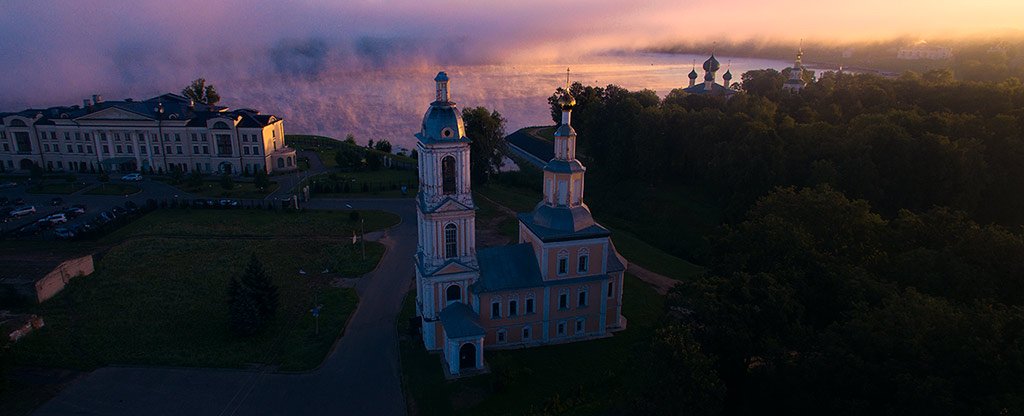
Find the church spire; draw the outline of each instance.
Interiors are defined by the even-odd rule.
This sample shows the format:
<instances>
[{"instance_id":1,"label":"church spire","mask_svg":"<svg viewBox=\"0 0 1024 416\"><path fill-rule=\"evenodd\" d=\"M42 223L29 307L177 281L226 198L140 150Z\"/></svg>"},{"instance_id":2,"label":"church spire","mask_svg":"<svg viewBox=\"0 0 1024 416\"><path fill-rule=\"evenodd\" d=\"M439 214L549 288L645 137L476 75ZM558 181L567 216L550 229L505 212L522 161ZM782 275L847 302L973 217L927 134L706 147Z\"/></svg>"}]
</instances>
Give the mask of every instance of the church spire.
<instances>
[{"instance_id":1,"label":"church spire","mask_svg":"<svg viewBox=\"0 0 1024 416\"><path fill-rule=\"evenodd\" d=\"M436 95L435 102L441 103L445 103L450 102L450 96L448 87L449 79L446 73L442 71L438 73L434 80L436 84Z\"/></svg>"}]
</instances>

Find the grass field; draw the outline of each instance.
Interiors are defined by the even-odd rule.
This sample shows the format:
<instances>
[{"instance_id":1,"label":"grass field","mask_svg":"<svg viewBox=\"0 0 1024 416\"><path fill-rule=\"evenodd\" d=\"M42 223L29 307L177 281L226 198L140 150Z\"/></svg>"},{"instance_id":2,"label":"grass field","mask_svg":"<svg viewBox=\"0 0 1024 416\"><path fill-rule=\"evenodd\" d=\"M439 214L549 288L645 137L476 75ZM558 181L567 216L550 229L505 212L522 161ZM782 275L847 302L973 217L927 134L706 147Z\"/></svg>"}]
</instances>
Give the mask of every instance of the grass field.
<instances>
[{"instance_id":1,"label":"grass field","mask_svg":"<svg viewBox=\"0 0 1024 416\"><path fill-rule=\"evenodd\" d=\"M340 197L383 197L390 198L411 197L415 196L418 179L416 170L381 169L376 171L346 172L334 172L329 174L321 175L311 179L311 187L314 191L314 196L331 198ZM402 184L406 186L406 193L402 195L401 188Z\"/></svg>"},{"instance_id":2,"label":"grass field","mask_svg":"<svg viewBox=\"0 0 1024 416\"><path fill-rule=\"evenodd\" d=\"M103 183L86 191L85 194L90 195L128 195L140 192L141 188L137 185L120 183Z\"/></svg>"},{"instance_id":3,"label":"grass field","mask_svg":"<svg viewBox=\"0 0 1024 416\"><path fill-rule=\"evenodd\" d=\"M314 368L325 356L357 303L355 291L329 285L334 276L359 276L373 269L384 252L383 245L367 242L367 261L361 260L361 249L342 236L351 235L352 224L345 213L310 212L289 214L242 210L161 210L149 214L96 244L111 247L96 264L96 273L71 281L65 290L42 305L33 306L30 311L44 316L48 326L17 343L9 352L11 361L17 365L88 369L111 364L235 367L257 364L276 366L287 371ZM260 257L280 292L280 308L267 329L256 337L240 338L228 331L226 289L230 276L240 273L251 254ZM397 217L389 214L364 212L368 230L397 223ZM307 310L315 303L324 304L320 335L314 335L313 320ZM334 273L319 274L326 267ZM309 272L300 276L299 269Z\"/></svg>"},{"instance_id":4,"label":"grass field","mask_svg":"<svg viewBox=\"0 0 1024 416\"><path fill-rule=\"evenodd\" d=\"M181 189L189 193L199 196L219 198L252 199L261 199L273 192L279 187L277 182L271 181L268 187L264 189L257 189L253 182L234 181L234 188L229 190L222 187L220 180L207 180L199 187L192 187L185 184L178 185Z\"/></svg>"},{"instance_id":5,"label":"grass field","mask_svg":"<svg viewBox=\"0 0 1024 416\"><path fill-rule=\"evenodd\" d=\"M547 409L569 406L565 414L600 414L615 404L629 379L628 375L638 357L633 350L648 340L664 308L664 299L644 283L627 274L624 295L624 313L629 322L628 329L609 338L576 343L516 350L485 351L485 360L491 370L490 374L454 381L444 381L440 355L426 352L419 338L411 335L407 325L414 312L414 294L408 297L399 320L400 347L404 384L411 415L465 414L470 415L507 415L540 414Z\"/></svg>"},{"instance_id":6,"label":"grass field","mask_svg":"<svg viewBox=\"0 0 1024 416\"><path fill-rule=\"evenodd\" d=\"M85 188L87 185L81 182L55 182L53 183L46 183L30 187L26 192L30 194L71 194Z\"/></svg>"}]
</instances>

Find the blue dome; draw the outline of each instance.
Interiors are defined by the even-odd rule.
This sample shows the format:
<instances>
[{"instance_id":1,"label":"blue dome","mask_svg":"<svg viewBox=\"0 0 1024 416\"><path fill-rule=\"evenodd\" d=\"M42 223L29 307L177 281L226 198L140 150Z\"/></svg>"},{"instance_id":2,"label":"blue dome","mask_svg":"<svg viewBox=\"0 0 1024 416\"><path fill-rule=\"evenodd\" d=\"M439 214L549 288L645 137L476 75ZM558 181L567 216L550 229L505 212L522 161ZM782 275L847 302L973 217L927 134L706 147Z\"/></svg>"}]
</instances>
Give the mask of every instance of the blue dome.
<instances>
[{"instance_id":1,"label":"blue dome","mask_svg":"<svg viewBox=\"0 0 1024 416\"><path fill-rule=\"evenodd\" d=\"M465 129L463 120L459 111L453 103L435 103L430 106L424 115L421 134L424 139L429 139L434 141L459 140L465 138Z\"/></svg>"},{"instance_id":2,"label":"blue dome","mask_svg":"<svg viewBox=\"0 0 1024 416\"><path fill-rule=\"evenodd\" d=\"M728 70L723 74L723 78L726 80L730 80L732 79L732 75L730 70Z\"/></svg>"},{"instance_id":3,"label":"blue dome","mask_svg":"<svg viewBox=\"0 0 1024 416\"><path fill-rule=\"evenodd\" d=\"M448 75L444 71L440 71L434 79L436 82L449 81Z\"/></svg>"},{"instance_id":4,"label":"blue dome","mask_svg":"<svg viewBox=\"0 0 1024 416\"><path fill-rule=\"evenodd\" d=\"M696 69L692 69L688 76L689 79L694 79L698 78L698 73L694 70Z\"/></svg>"}]
</instances>

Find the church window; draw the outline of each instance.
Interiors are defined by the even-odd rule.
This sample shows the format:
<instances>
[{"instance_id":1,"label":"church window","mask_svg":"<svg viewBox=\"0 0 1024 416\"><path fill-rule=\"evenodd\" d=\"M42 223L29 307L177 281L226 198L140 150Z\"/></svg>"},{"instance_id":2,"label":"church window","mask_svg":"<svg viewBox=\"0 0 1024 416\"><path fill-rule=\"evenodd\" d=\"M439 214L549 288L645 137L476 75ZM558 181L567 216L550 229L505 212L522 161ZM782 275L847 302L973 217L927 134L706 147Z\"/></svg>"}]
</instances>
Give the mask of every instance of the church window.
<instances>
[{"instance_id":1,"label":"church window","mask_svg":"<svg viewBox=\"0 0 1024 416\"><path fill-rule=\"evenodd\" d=\"M557 335L562 336L566 335L566 323L564 322L559 322L557 325Z\"/></svg>"},{"instance_id":2,"label":"church window","mask_svg":"<svg viewBox=\"0 0 1024 416\"><path fill-rule=\"evenodd\" d=\"M568 267L568 258L566 257L560 257L558 260L558 264L557 273L560 275L564 275L567 273Z\"/></svg>"},{"instance_id":3,"label":"church window","mask_svg":"<svg viewBox=\"0 0 1024 416\"><path fill-rule=\"evenodd\" d=\"M452 258L457 257L457 228L455 224L447 224L444 229L445 243L445 258Z\"/></svg>"},{"instance_id":4,"label":"church window","mask_svg":"<svg viewBox=\"0 0 1024 416\"><path fill-rule=\"evenodd\" d=\"M524 326L522 330L522 339L525 340L529 340L531 337L531 330L530 326Z\"/></svg>"},{"instance_id":5,"label":"church window","mask_svg":"<svg viewBox=\"0 0 1024 416\"><path fill-rule=\"evenodd\" d=\"M568 294L566 293L562 293L559 297L559 309L563 310L568 309Z\"/></svg>"},{"instance_id":6,"label":"church window","mask_svg":"<svg viewBox=\"0 0 1024 416\"><path fill-rule=\"evenodd\" d=\"M461 287L458 285L450 285L446 290L446 302L450 303L462 300L461 299Z\"/></svg>"},{"instance_id":7,"label":"church window","mask_svg":"<svg viewBox=\"0 0 1024 416\"><path fill-rule=\"evenodd\" d=\"M566 181L558 181L558 205L563 206L567 204L567 185Z\"/></svg>"},{"instance_id":8,"label":"church window","mask_svg":"<svg viewBox=\"0 0 1024 416\"><path fill-rule=\"evenodd\" d=\"M578 293L578 307L582 308L587 306L588 302L587 295L587 291L588 290L584 289Z\"/></svg>"},{"instance_id":9,"label":"church window","mask_svg":"<svg viewBox=\"0 0 1024 416\"><path fill-rule=\"evenodd\" d=\"M509 311L508 316L512 317L516 316L518 313L518 304L517 300L510 300L509 303Z\"/></svg>"},{"instance_id":10,"label":"church window","mask_svg":"<svg viewBox=\"0 0 1024 416\"><path fill-rule=\"evenodd\" d=\"M609 281L607 285L607 296L608 298L612 298L613 297L614 289L614 283L610 281Z\"/></svg>"},{"instance_id":11,"label":"church window","mask_svg":"<svg viewBox=\"0 0 1024 416\"><path fill-rule=\"evenodd\" d=\"M496 331L497 342L500 343L505 343L507 340L507 331L503 329Z\"/></svg>"},{"instance_id":12,"label":"church window","mask_svg":"<svg viewBox=\"0 0 1024 416\"><path fill-rule=\"evenodd\" d=\"M578 335L583 335L585 331L585 320L584 318L580 318L576 320L575 327L575 334Z\"/></svg>"},{"instance_id":13,"label":"church window","mask_svg":"<svg viewBox=\"0 0 1024 416\"><path fill-rule=\"evenodd\" d=\"M585 273L589 271L589 255L586 250L582 250L578 258L578 273Z\"/></svg>"},{"instance_id":14,"label":"church window","mask_svg":"<svg viewBox=\"0 0 1024 416\"><path fill-rule=\"evenodd\" d=\"M456 183L455 160L454 156L447 156L442 159L442 190L444 195L454 194L456 191Z\"/></svg>"},{"instance_id":15,"label":"church window","mask_svg":"<svg viewBox=\"0 0 1024 416\"><path fill-rule=\"evenodd\" d=\"M528 297L525 302L525 313L527 314L531 314L535 312L535 302L534 298L530 297Z\"/></svg>"},{"instance_id":16,"label":"church window","mask_svg":"<svg viewBox=\"0 0 1024 416\"><path fill-rule=\"evenodd\" d=\"M496 300L492 302L491 309L491 319L498 319L501 317L500 306L500 301Z\"/></svg>"}]
</instances>

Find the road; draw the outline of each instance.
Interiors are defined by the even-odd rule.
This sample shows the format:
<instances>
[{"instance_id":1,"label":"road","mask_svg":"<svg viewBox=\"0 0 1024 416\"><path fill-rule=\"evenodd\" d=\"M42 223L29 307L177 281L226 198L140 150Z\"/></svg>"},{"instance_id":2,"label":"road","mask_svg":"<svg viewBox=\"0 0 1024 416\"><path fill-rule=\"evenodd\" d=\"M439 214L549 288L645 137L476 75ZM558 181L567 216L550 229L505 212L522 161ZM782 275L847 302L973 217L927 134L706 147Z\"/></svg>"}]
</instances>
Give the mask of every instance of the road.
<instances>
[{"instance_id":1,"label":"road","mask_svg":"<svg viewBox=\"0 0 1024 416\"><path fill-rule=\"evenodd\" d=\"M303 414L312 415L404 415L406 410L400 382L400 370L395 319L400 311L402 301L414 280L413 258L416 242L416 219L413 201L409 199L350 200L330 199L315 199L307 206L319 209L343 209L347 203L359 210L384 210L400 215L402 223L380 234L378 239L389 248L377 269L361 279L356 287L360 300L344 335L319 368L311 372L295 374L223 369L113 367L101 368L75 381L56 397L36 410L35 415L253 415Z\"/></svg>"}]
</instances>

